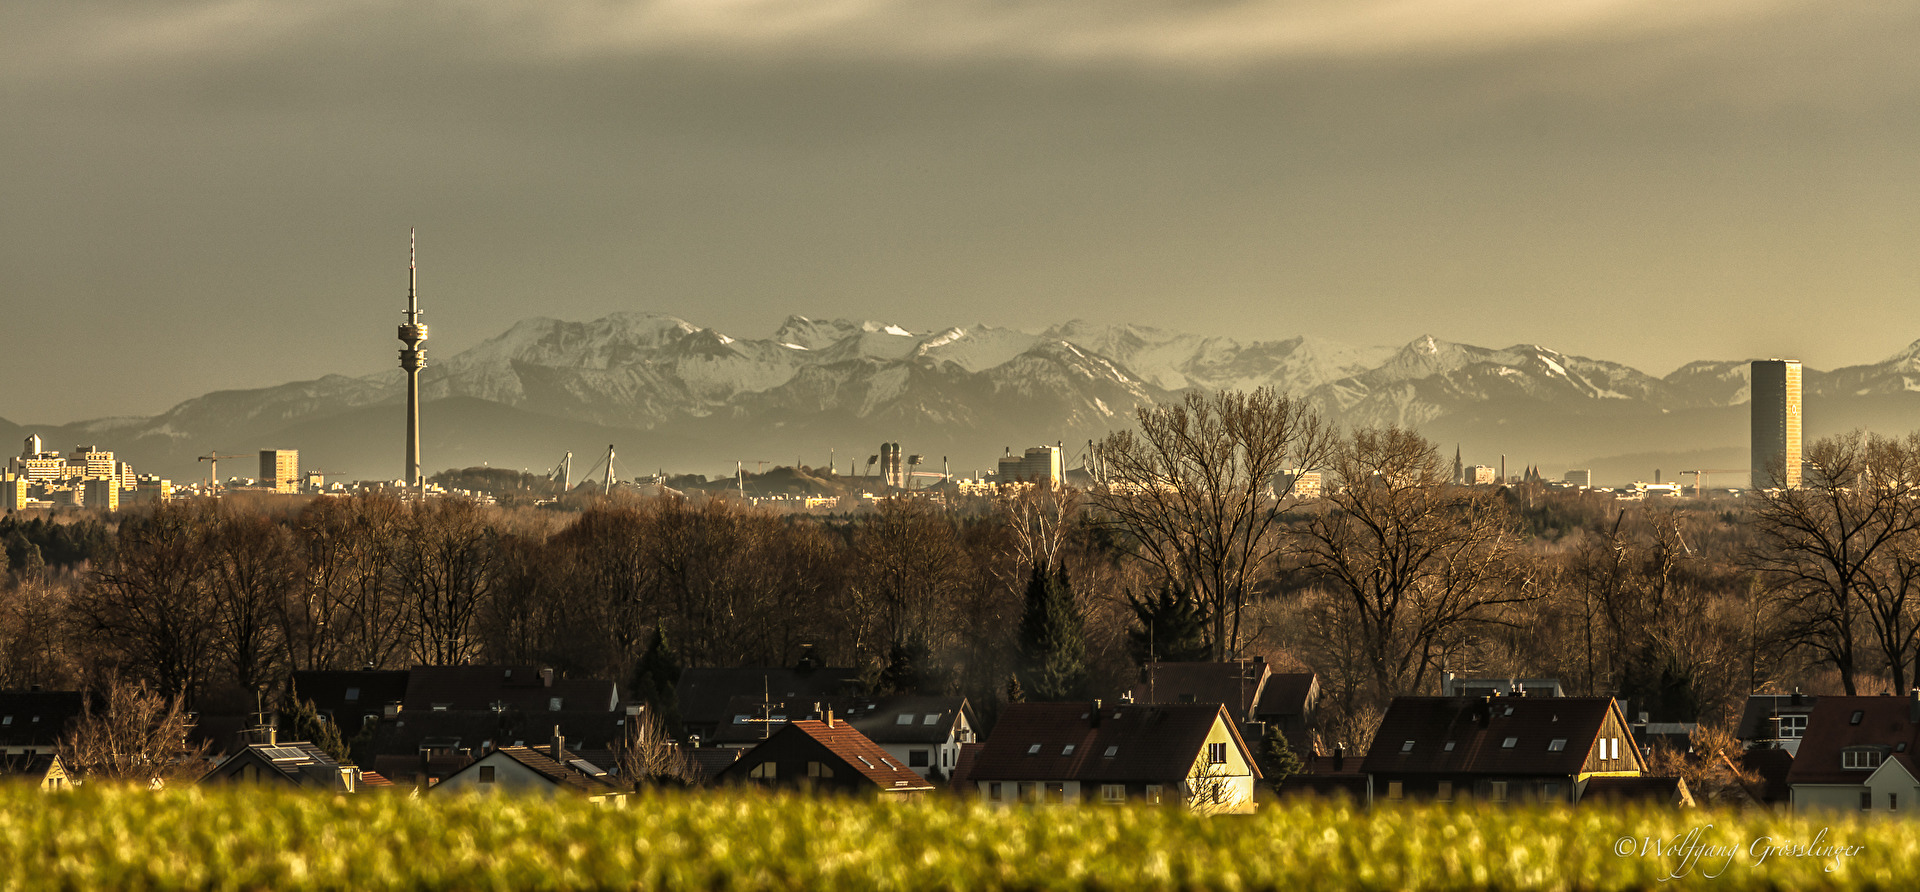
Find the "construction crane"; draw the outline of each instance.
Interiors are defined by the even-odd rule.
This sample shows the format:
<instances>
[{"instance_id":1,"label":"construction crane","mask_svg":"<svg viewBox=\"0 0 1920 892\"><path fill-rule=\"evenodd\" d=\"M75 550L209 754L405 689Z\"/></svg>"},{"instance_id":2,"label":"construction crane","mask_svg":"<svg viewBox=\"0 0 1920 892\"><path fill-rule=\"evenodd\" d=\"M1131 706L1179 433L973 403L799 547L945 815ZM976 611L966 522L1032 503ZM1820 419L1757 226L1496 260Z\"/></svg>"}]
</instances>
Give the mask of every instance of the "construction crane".
<instances>
[{"instance_id":1,"label":"construction crane","mask_svg":"<svg viewBox=\"0 0 1920 892\"><path fill-rule=\"evenodd\" d=\"M1734 473L1745 474L1750 473L1750 469L1699 469L1697 470L1684 470L1678 473L1683 476L1690 474L1695 476L1695 497L1700 498L1705 498L1706 488L1706 478L1708 474L1717 474Z\"/></svg>"},{"instance_id":2,"label":"construction crane","mask_svg":"<svg viewBox=\"0 0 1920 892\"><path fill-rule=\"evenodd\" d=\"M203 456L199 456L197 460L210 463L210 495L218 495L217 464L219 460L243 458L247 456L239 454L221 454L214 452Z\"/></svg>"}]
</instances>

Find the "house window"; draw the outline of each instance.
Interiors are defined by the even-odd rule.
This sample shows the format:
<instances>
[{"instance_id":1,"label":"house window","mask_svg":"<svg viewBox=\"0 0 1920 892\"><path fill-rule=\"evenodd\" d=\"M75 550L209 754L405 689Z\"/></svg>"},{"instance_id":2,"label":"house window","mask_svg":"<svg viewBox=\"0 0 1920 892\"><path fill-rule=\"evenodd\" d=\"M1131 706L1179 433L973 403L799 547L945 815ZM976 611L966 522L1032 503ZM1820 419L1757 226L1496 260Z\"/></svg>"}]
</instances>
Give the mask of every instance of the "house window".
<instances>
[{"instance_id":1,"label":"house window","mask_svg":"<svg viewBox=\"0 0 1920 892\"><path fill-rule=\"evenodd\" d=\"M769 761L758 764L749 770L749 777L755 779L772 780L777 778L777 763Z\"/></svg>"},{"instance_id":2,"label":"house window","mask_svg":"<svg viewBox=\"0 0 1920 892\"><path fill-rule=\"evenodd\" d=\"M1898 794L1890 792L1888 795L1888 802L1889 810L1898 810Z\"/></svg>"},{"instance_id":3,"label":"house window","mask_svg":"<svg viewBox=\"0 0 1920 892\"><path fill-rule=\"evenodd\" d=\"M1436 800L1444 802L1452 801L1453 797L1453 785L1451 781L1439 781L1437 785Z\"/></svg>"},{"instance_id":4,"label":"house window","mask_svg":"<svg viewBox=\"0 0 1920 892\"><path fill-rule=\"evenodd\" d=\"M1860 810L1868 812L1871 808L1871 791L1862 791L1860 794Z\"/></svg>"},{"instance_id":5,"label":"house window","mask_svg":"<svg viewBox=\"0 0 1920 892\"><path fill-rule=\"evenodd\" d=\"M1163 786L1159 784L1145 784L1144 797L1147 802L1157 804L1163 802Z\"/></svg>"},{"instance_id":6,"label":"house window","mask_svg":"<svg viewBox=\"0 0 1920 892\"><path fill-rule=\"evenodd\" d=\"M562 707L563 698L559 697L552 697L550 700L549 707L550 711L560 711Z\"/></svg>"},{"instance_id":7,"label":"house window","mask_svg":"<svg viewBox=\"0 0 1920 892\"><path fill-rule=\"evenodd\" d=\"M1415 745L1415 740L1405 740L1400 750L1403 753L1411 752Z\"/></svg>"},{"instance_id":8,"label":"house window","mask_svg":"<svg viewBox=\"0 0 1920 892\"><path fill-rule=\"evenodd\" d=\"M1068 744L1063 746L1061 754L1063 756L1068 756L1072 755L1076 747L1072 744Z\"/></svg>"},{"instance_id":9,"label":"house window","mask_svg":"<svg viewBox=\"0 0 1920 892\"><path fill-rule=\"evenodd\" d=\"M495 782L495 766L480 766L478 770L478 782L482 784L491 784Z\"/></svg>"},{"instance_id":10,"label":"house window","mask_svg":"<svg viewBox=\"0 0 1920 892\"><path fill-rule=\"evenodd\" d=\"M1192 704L1196 702L1196 694L1184 693L1179 695L1178 699L1181 704Z\"/></svg>"},{"instance_id":11,"label":"house window","mask_svg":"<svg viewBox=\"0 0 1920 892\"><path fill-rule=\"evenodd\" d=\"M1566 738L1557 738L1549 741L1548 750L1551 752L1558 752L1563 751L1567 742Z\"/></svg>"},{"instance_id":12,"label":"house window","mask_svg":"<svg viewBox=\"0 0 1920 892\"><path fill-rule=\"evenodd\" d=\"M834 775L832 768L828 765L819 762L811 761L808 764L808 777L817 779L822 778L832 778Z\"/></svg>"},{"instance_id":13,"label":"house window","mask_svg":"<svg viewBox=\"0 0 1920 892\"><path fill-rule=\"evenodd\" d=\"M1034 782L1018 782L1018 793L1021 801L1032 802L1038 800L1038 784Z\"/></svg>"},{"instance_id":14,"label":"house window","mask_svg":"<svg viewBox=\"0 0 1920 892\"><path fill-rule=\"evenodd\" d=\"M1117 745L1110 745L1104 752L1104 757L1113 757L1117 755L1118 747Z\"/></svg>"},{"instance_id":15,"label":"house window","mask_svg":"<svg viewBox=\"0 0 1920 892\"><path fill-rule=\"evenodd\" d=\"M1028 751L1028 755L1037 755L1040 751L1042 747L1042 744L1036 743L1031 745Z\"/></svg>"},{"instance_id":16,"label":"house window","mask_svg":"<svg viewBox=\"0 0 1920 892\"><path fill-rule=\"evenodd\" d=\"M941 717L937 714L928 714L924 716L923 724L929 726L936 725Z\"/></svg>"},{"instance_id":17,"label":"house window","mask_svg":"<svg viewBox=\"0 0 1920 892\"><path fill-rule=\"evenodd\" d=\"M1455 741L1447 741L1442 749L1446 752L1452 752L1455 748Z\"/></svg>"},{"instance_id":18,"label":"house window","mask_svg":"<svg viewBox=\"0 0 1920 892\"><path fill-rule=\"evenodd\" d=\"M1784 739L1798 739L1803 737L1807 722L1807 716L1802 714L1780 716L1780 737Z\"/></svg>"},{"instance_id":19,"label":"house window","mask_svg":"<svg viewBox=\"0 0 1920 892\"><path fill-rule=\"evenodd\" d=\"M1061 782L1049 782L1046 785L1045 798L1045 802L1065 803L1065 785Z\"/></svg>"},{"instance_id":20,"label":"house window","mask_svg":"<svg viewBox=\"0 0 1920 892\"><path fill-rule=\"evenodd\" d=\"M1494 781L1490 783L1490 798L1496 802L1506 802L1508 795L1508 782L1504 781Z\"/></svg>"},{"instance_id":21,"label":"house window","mask_svg":"<svg viewBox=\"0 0 1920 892\"><path fill-rule=\"evenodd\" d=\"M1555 800L1559 798L1559 785L1556 781L1543 784L1542 789L1543 799L1550 801Z\"/></svg>"},{"instance_id":22,"label":"house window","mask_svg":"<svg viewBox=\"0 0 1920 892\"><path fill-rule=\"evenodd\" d=\"M1207 759L1209 764L1225 764L1227 761L1227 743L1212 743L1208 744L1208 748Z\"/></svg>"},{"instance_id":23,"label":"house window","mask_svg":"<svg viewBox=\"0 0 1920 892\"><path fill-rule=\"evenodd\" d=\"M1864 770L1876 768L1882 763L1882 754L1878 749L1862 748L1853 748L1842 751L1843 769L1851 770L1855 769Z\"/></svg>"},{"instance_id":24,"label":"house window","mask_svg":"<svg viewBox=\"0 0 1920 892\"><path fill-rule=\"evenodd\" d=\"M1107 803L1118 803L1124 801L1125 787L1121 784L1102 784L1101 789L1101 796L1103 801Z\"/></svg>"},{"instance_id":25,"label":"house window","mask_svg":"<svg viewBox=\"0 0 1920 892\"><path fill-rule=\"evenodd\" d=\"M360 689L356 687L351 687L346 689L344 700L350 703L359 701L360 696Z\"/></svg>"},{"instance_id":26,"label":"house window","mask_svg":"<svg viewBox=\"0 0 1920 892\"><path fill-rule=\"evenodd\" d=\"M929 766L930 754L928 750L920 749L909 750L909 758L908 763L909 767L920 768L924 768Z\"/></svg>"},{"instance_id":27,"label":"house window","mask_svg":"<svg viewBox=\"0 0 1920 892\"><path fill-rule=\"evenodd\" d=\"M1503 739L1502 748L1506 748L1510 749L1516 747L1518 738L1516 737L1507 737Z\"/></svg>"},{"instance_id":28,"label":"house window","mask_svg":"<svg viewBox=\"0 0 1920 892\"><path fill-rule=\"evenodd\" d=\"M988 785L989 799L993 801L1001 801L1003 797L1003 786L1002 782L990 782Z\"/></svg>"},{"instance_id":29,"label":"house window","mask_svg":"<svg viewBox=\"0 0 1920 892\"><path fill-rule=\"evenodd\" d=\"M896 725L905 726L913 724L915 717L911 714L900 714L896 720Z\"/></svg>"},{"instance_id":30,"label":"house window","mask_svg":"<svg viewBox=\"0 0 1920 892\"><path fill-rule=\"evenodd\" d=\"M1397 781L1391 781L1388 783L1387 796L1388 800L1399 800L1403 798L1403 782Z\"/></svg>"}]
</instances>

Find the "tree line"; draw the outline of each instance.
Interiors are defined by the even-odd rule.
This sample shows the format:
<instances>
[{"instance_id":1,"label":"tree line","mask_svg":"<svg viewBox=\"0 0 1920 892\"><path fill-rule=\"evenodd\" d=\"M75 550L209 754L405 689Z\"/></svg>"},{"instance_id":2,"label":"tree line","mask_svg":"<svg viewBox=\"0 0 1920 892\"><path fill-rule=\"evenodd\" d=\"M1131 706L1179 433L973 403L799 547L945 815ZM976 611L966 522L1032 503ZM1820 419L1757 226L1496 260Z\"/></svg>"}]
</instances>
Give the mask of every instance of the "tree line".
<instances>
[{"instance_id":1,"label":"tree line","mask_svg":"<svg viewBox=\"0 0 1920 892\"><path fill-rule=\"evenodd\" d=\"M195 499L133 509L104 520L0 527L10 561L0 612L0 688L87 686L118 677L207 711L241 712L285 697L293 671L493 662L546 665L662 698L679 666L792 665L802 654L861 669L873 690L964 694L988 712L1006 700L1109 697L1140 688L1144 661L1267 657L1278 671L1317 671L1325 696L1319 744L1363 748L1391 696L1436 693L1444 675L1559 678L1570 693L1623 696L1658 720L1727 722L1751 690L1904 690L1920 644L1920 438L1840 437L1811 446L1805 486L1736 500L1628 503L1588 492L1454 485L1434 444L1405 429L1334 431L1294 401L1262 391L1198 396L1141 411L1138 427L1111 435L1094 449L1091 485L952 501L893 498L850 516L781 515L720 496L610 494L574 511L492 507L454 498L414 502L375 492L288 504ZM1290 470L1322 471L1326 495L1296 499ZM43 555L83 547L86 558L55 564Z\"/></svg>"}]
</instances>

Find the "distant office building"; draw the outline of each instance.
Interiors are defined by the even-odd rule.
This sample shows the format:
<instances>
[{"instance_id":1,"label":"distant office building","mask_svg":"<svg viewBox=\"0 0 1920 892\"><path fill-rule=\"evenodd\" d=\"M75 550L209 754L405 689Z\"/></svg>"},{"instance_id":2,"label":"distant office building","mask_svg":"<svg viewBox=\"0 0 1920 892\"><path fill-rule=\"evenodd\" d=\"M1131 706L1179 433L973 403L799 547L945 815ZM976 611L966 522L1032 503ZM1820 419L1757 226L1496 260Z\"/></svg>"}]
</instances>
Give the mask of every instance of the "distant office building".
<instances>
[{"instance_id":1,"label":"distant office building","mask_svg":"<svg viewBox=\"0 0 1920 892\"><path fill-rule=\"evenodd\" d=\"M300 491L300 483L298 450L276 449L278 450L261 450L259 454L260 466L260 484L278 493L296 493Z\"/></svg>"},{"instance_id":2,"label":"distant office building","mask_svg":"<svg viewBox=\"0 0 1920 892\"><path fill-rule=\"evenodd\" d=\"M1293 469L1276 474L1273 483L1274 492L1279 495L1304 500L1319 499L1323 494L1323 477L1320 472Z\"/></svg>"},{"instance_id":3,"label":"distant office building","mask_svg":"<svg viewBox=\"0 0 1920 892\"><path fill-rule=\"evenodd\" d=\"M1467 485L1492 485L1498 480L1498 469L1488 466L1473 465L1465 467L1462 472L1462 482Z\"/></svg>"},{"instance_id":4,"label":"distant office building","mask_svg":"<svg viewBox=\"0 0 1920 892\"><path fill-rule=\"evenodd\" d=\"M1566 470L1563 480L1566 484L1583 488L1591 488L1592 484L1591 477L1591 469Z\"/></svg>"},{"instance_id":5,"label":"distant office building","mask_svg":"<svg viewBox=\"0 0 1920 892\"><path fill-rule=\"evenodd\" d=\"M1802 369L1799 360L1755 360L1751 365L1751 451L1752 485L1757 488L1798 488L1801 479L1802 391Z\"/></svg>"},{"instance_id":6,"label":"distant office building","mask_svg":"<svg viewBox=\"0 0 1920 892\"><path fill-rule=\"evenodd\" d=\"M1014 456L1009 446L1006 456L999 460L997 477L1000 483L1022 482L1054 488L1059 486L1063 479L1063 467L1060 447L1054 446L1041 446L1026 449L1022 456Z\"/></svg>"},{"instance_id":7,"label":"distant office building","mask_svg":"<svg viewBox=\"0 0 1920 892\"><path fill-rule=\"evenodd\" d=\"M119 510L120 504L120 487L117 479L88 479L81 484L81 500L86 507L110 512Z\"/></svg>"},{"instance_id":8,"label":"distant office building","mask_svg":"<svg viewBox=\"0 0 1920 892\"><path fill-rule=\"evenodd\" d=\"M0 484L0 508L7 512L14 512L26 507L29 500L29 482L26 478L8 473Z\"/></svg>"}]
</instances>

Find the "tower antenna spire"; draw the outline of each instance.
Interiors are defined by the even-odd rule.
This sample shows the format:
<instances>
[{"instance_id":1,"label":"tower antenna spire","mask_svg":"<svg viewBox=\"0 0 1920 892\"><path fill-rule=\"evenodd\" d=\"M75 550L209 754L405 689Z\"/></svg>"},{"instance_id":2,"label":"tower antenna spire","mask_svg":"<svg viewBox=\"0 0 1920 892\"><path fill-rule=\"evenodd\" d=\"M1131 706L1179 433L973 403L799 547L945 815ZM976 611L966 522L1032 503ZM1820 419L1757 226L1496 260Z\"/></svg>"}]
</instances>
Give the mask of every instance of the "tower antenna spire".
<instances>
[{"instance_id":1,"label":"tower antenna spire","mask_svg":"<svg viewBox=\"0 0 1920 892\"><path fill-rule=\"evenodd\" d=\"M424 498L424 478L420 471L418 373L425 365L425 351L421 346L428 338L428 327L418 322L420 314L417 303L417 231L410 228L408 308L405 313L406 323L399 327L398 336L406 347L399 352L400 366L407 374L407 429L405 463L406 474L405 485L410 488L418 488Z\"/></svg>"}]
</instances>

